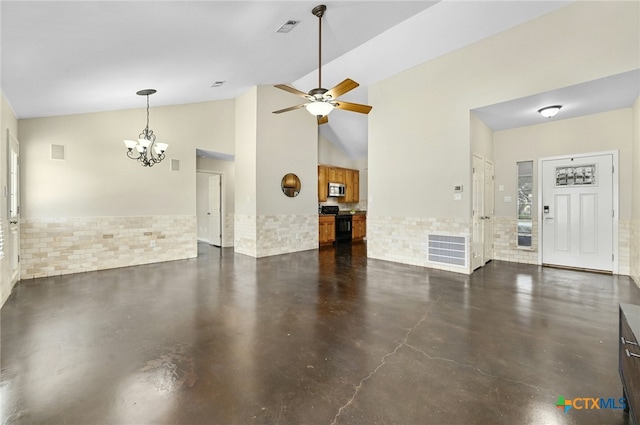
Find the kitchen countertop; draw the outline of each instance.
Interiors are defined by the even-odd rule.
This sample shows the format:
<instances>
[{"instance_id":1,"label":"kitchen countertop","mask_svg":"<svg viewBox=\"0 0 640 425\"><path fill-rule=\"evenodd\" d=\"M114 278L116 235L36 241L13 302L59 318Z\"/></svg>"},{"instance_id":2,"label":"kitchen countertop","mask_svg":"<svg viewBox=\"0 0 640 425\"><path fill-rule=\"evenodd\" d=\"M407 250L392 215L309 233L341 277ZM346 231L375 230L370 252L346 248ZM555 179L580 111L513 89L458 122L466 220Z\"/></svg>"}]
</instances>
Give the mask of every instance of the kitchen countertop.
<instances>
[{"instance_id":1,"label":"kitchen countertop","mask_svg":"<svg viewBox=\"0 0 640 425\"><path fill-rule=\"evenodd\" d=\"M366 210L356 211L355 214L351 214L348 210L344 211L341 211L337 214L340 215L366 215ZM335 216L335 214L326 214L320 213L317 215L322 216Z\"/></svg>"}]
</instances>

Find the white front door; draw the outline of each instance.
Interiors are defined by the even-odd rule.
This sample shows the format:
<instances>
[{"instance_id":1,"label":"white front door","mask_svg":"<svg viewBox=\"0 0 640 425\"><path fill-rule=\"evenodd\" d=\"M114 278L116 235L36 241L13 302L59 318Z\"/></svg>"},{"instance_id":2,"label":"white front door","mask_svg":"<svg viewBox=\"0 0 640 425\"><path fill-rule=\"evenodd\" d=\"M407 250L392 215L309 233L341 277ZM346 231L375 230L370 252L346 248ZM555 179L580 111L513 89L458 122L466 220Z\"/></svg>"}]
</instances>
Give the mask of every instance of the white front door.
<instances>
[{"instance_id":1,"label":"white front door","mask_svg":"<svg viewBox=\"0 0 640 425\"><path fill-rule=\"evenodd\" d=\"M484 159L474 154L472 166L473 185L472 190L472 222L473 230L472 238L473 238L471 246L472 250L471 261L472 271L484 265L483 257L484 253L483 241L484 233L483 223L484 219Z\"/></svg>"},{"instance_id":2,"label":"white front door","mask_svg":"<svg viewBox=\"0 0 640 425\"><path fill-rule=\"evenodd\" d=\"M494 164L488 161L485 161L484 170L484 205L483 228L483 251L484 249L483 260L484 264L485 264L493 259L493 233L494 203Z\"/></svg>"},{"instance_id":3,"label":"white front door","mask_svg":"<svg viewBox=\"0 0 640 425\"><path fill-rule=\"evenodd\" d=\"M211 245L221 246L222 229L221 224L221 175L216 174L209 177L209 209L208 213L209 221L209 240Z\"/></svg>"},{"instance_id":4,"label":"white front door","mask_svg":"<svg viewBox=\"0 0 640 425\"><path fill-rule=\"evenodd\" d=\"M20 164L19 157L19 142L7 131L7 140L8 144L7 155L8 184L7 193L7 200L9 227L7 242L11 271L10 276L12 286L19 278L19 263L20 243L19 239L20 231L20 213L19 180L20 172L19 168Z\"/></svg>"},{"instance_id":5,"label":"white front door","mask_svg":"<svg viewBox=\"0 0 640 425\"><path fill-rule=\"evenodd\" d=\"M614 233L614 219L615 207L613 201L614 186L613 171L613 154L604 154L569 158L541 160L542 168L542 264L608 271L613 271Z\"/></svg>"}]
</instances>

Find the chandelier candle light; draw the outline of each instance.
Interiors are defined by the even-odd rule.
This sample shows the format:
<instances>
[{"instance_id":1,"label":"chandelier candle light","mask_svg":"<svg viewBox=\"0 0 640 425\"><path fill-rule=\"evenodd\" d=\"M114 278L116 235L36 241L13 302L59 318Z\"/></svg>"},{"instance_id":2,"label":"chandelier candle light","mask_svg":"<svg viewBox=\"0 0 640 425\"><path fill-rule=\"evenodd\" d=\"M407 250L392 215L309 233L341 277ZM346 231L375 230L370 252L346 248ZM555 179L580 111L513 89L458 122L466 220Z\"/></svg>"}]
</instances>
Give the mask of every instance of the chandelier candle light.
<instances>
[{"instance_id":1,"label":"chandelier candle light","mask_svg":"<svg viewBox=\"0 0 640 425\"><path fill-rule=\"evenodd\" d=\"M156 137L149 128L149 96L157 92L155 89L140 90L135 94L147 97L147 117L146 126L143 131L139 134L137 141L129 140L123 140L127 150L127 156L132 159L137 160L143 166L150 167L157 163L161 162L165 157L164 153L168 146L168 143L156 142ZM133 153L134 149L138 152L137 156Z\"/></svg>"}]
</instances>

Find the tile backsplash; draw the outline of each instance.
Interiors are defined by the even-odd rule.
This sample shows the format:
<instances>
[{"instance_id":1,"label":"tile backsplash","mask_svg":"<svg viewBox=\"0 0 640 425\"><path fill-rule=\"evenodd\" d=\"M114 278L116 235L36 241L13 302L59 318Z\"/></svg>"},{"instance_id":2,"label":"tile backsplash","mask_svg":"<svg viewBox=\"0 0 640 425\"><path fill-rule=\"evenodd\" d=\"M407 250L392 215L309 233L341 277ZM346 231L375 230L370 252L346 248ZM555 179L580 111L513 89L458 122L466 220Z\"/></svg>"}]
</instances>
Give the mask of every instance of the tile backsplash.
<instances>
[{"instance_id":1,"label":"tile backsplash","mask_svg":"<svg viewBox=\"0 0 640 425\"><path fill-rule=\"evenodd\" d=\"M367 211L367 199L361 200L357 203L342 203L338 202L338 198L328 198L326 202L320 202L318 206L329 205L338 205L341 210L349 210L353 209L357 211Z\"/></svg>"}]
</instances>

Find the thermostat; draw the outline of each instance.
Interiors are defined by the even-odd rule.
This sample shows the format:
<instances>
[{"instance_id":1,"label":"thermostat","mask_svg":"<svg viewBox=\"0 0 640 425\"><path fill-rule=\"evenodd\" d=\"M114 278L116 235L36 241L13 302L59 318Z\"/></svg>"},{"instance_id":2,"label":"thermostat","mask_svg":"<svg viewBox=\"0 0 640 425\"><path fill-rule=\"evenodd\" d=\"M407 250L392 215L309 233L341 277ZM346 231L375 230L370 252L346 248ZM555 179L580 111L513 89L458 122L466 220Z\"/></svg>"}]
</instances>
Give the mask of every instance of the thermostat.
<instances>
[{"instance_id":1,"label":"thermostat","mask_svg":"<svg viewBox=\"0 0 640 425\"><path fill-rule=\"evenodd\" d=\"M463 190L463 185L455 185L454 188L454 192L462 192Z\"/></svg>"}]
</instances>

